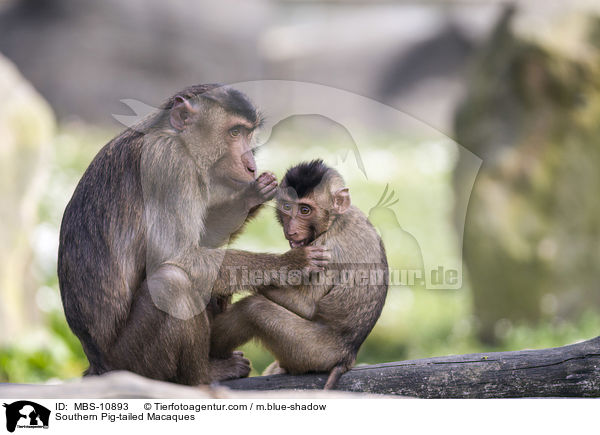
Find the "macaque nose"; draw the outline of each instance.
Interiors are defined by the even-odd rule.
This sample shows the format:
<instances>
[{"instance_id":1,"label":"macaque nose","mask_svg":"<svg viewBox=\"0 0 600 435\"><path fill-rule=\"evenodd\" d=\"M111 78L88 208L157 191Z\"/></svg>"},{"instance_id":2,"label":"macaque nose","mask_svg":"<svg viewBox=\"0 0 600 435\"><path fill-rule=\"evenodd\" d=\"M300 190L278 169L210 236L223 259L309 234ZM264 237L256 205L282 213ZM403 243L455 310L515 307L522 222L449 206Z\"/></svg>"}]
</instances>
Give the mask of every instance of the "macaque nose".
<instances>
[{"instance_id":1,"label":"macaque nose","mask_svg":"<svg viewBox=\"0 0 600 435\"><path fill-rule=\"evenodd\" d=\"M288 237L291 237L297 235L297 226L290 222L287 227L287 231L286 232Z\"/></svg>"},{"instance_id":2,"label":"macaque nose","mask_svg":"<svg viewBox=\"0 0 600 435\"><path fill-rule=\"evenodd\" d=\"M254 158L254 157L251 152L250 152L243 154L241 160L248 172L249 172L253 175L255 175L256 171L256 164Z\"/></svg>"}]
</instances>

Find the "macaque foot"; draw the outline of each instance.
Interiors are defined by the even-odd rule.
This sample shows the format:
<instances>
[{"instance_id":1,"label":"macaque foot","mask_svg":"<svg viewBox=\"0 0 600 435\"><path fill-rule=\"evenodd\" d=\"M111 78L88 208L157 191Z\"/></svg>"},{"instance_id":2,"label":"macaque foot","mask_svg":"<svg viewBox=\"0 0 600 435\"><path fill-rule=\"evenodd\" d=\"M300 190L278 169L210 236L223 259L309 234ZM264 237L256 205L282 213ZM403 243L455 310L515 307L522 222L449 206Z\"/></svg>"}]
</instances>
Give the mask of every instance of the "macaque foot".
<instances>
[{"instance_id":1,"label":"macaque foot","mask_svg":"<svg viewBox=\"0 0 600 435\"><path fill-rule=\"evenodd\" d=\"M287 373L286 369L282 368L277 360L276 360L268 366L262 373L262 376L274 375L279 374L285 374Z\"/></svg>"},{"instance_id":2,"label":"macaque foot","mask_svg":"<svg viewBox=\"0 0 600 435\"><path fill-rule=\"evenodd\" d=\"M243 356L242 351L234 351L229 358L219 359L211 359L211 379L214 381L221 381L240 378L248 376L251 370L251 365L249 360Z\"/></svg>"}]
</instances>

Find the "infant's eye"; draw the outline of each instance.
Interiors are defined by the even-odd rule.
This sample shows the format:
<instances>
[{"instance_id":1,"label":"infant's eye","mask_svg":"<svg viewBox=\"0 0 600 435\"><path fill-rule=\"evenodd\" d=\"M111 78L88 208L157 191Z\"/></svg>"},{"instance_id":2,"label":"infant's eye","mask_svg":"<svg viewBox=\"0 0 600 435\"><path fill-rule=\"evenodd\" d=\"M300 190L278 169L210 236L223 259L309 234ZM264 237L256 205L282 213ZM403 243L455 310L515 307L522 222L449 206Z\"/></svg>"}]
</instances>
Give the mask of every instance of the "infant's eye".
<instances>
[{"instance_id":1,"label":"infant's eye","mask_svg":"<svg viewBox=\"0 0 600 435\"><path fill-rule=\"evenodd\" d=\"M240 129L236 127L233 128L229 130L229 134L233 137L238 137L240 134Z\"/></svg>"},{"instance_id":2,"label":"infant's eye","mask_svg":"<svg viewBox=\"0 0 600 435\"><path fill-rule=\"evenodd\" d=\"M290 211L292 207L291 208L291 204L287 203L284 203L282 207L284 211Z\"/></svg>"},{"instance_id":3,"label":"infant's eye","mask_svg":"<svg viewBox=\"0 0 600 435\"><path fill-rule=\"evenodd\" d=\"M311 208L307 206L301 206L299 209L300 213L305 216L310 214L311 212Z\"/></svg>"}]
</instances>

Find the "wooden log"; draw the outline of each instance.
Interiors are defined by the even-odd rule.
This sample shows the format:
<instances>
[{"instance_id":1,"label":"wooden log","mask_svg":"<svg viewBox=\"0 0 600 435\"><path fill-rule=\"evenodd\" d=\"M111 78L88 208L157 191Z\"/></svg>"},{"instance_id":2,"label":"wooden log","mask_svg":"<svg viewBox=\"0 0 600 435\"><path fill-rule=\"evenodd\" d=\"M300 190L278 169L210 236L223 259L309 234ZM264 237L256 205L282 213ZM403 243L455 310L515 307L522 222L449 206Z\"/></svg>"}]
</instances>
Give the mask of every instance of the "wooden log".
<instances>
[{"instance_id":1,"label":"wooden log","mask_svg":"<svg viewBox=\"0 0 600 435\"><path fill-rule=\"evenodd\" d=\"M131 398L158 399L198 399L281 398L318 398L322 399L339 398L373 398L373 395L334 391L272 391L268 392L234 391L215 385L205 385L194 387L180 385L148 379L133 373L122 371L115 371L99 376L91 376L56 384L0 384L0 399L42 399L46 398L59 399L89 398L102 399Z\"/></svg>"},{"instance_id":2,"label":"wooden log","mask_svg":"<svg viewBox=\"0 0 600 435\"><path fill-rule=\"evenodd\" d=\"M449 356L356 367L342 376L337 386L337 390L378 394L399 395L426 398L507 398L530 397L600 397L600 336L588 341L557 348ZM302 390L323 388L327 374L307 374L298 376L276 375L248 378L222 382L221 385L237 390Z\"/></svg>"}]
</instances>

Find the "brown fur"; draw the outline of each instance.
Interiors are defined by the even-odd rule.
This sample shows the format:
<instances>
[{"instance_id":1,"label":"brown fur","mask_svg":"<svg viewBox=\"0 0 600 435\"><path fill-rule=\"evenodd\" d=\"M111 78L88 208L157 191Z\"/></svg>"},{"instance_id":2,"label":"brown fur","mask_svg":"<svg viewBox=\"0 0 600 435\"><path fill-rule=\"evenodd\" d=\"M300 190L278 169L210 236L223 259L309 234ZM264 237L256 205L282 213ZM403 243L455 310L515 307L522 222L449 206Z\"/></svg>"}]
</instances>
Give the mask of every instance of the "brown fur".
<instances>
[{"instance_id":1,"label":"brown fur","mask_svg":"<svg viewBox=\"0 0 600 435\"><path fill-rule=\"evenodd\" d=\"M239 232L245 223L274 192L273 177L263 174L256 181L254 161L250 148L251 130L260 124L260 118L246 97L234 90L213 85L202 85L189 88L170 98L157 113L113 139L99 152L84 174L65 211L61 227L58 263L58 274L64 311L70 327L80 340L90 364L87 374L99 374L112 370L128 370L151 378L192 385L248 375L250 363L238 353L223 354L220 358L209 359L211 316L223 309L234 290L229 284L226 268L233 265L246 265L253 268L310 267L313 258L321 255L317 250L297 249L281 255L219 250L232 233ZM206 301L209 310L200 305L192 318L177 318L157 307L156 293L178 306ZM231 129L240 124L242 136L233 134Z\"/></svg>"},{"instance_id":2,"label":"brown fur","mask_svg":"<svg viewBox=\"0 0 600 435\"><path fill-rule=\"evenodd\" d=\"M358 350L380 316L387 293L388 266L382 241L363 213L357 207L350 206L339 213L335 212L336 192L348 193L338 173L329 169L327 178L316 188L297 200L298 204L311 205L312 215L299 224L292 221L296 219L287 217L281 207L289 198L284 195L279 201L278 217L283 224L286 237L291 240L296 237L301 241L305 235L314 234L314 240L309 238L311 246L327 246L331 254L331 260L325 272L343 269L352 269L366 272L379 271L381 275L381 283L363 283L327 285L309 284L291 288L279 286L259 286L253 289L260 293L241 300L215 319L212 335L211 352L215 355L226 355L233 349L254 338L259 340L277 357L278 363L269 368L272 373L297 373L327 371L331 374L324 388L332 389L340 376L354 364ZM285 178L280 191L286 192Z\"/></svg>"}]
</instances>

